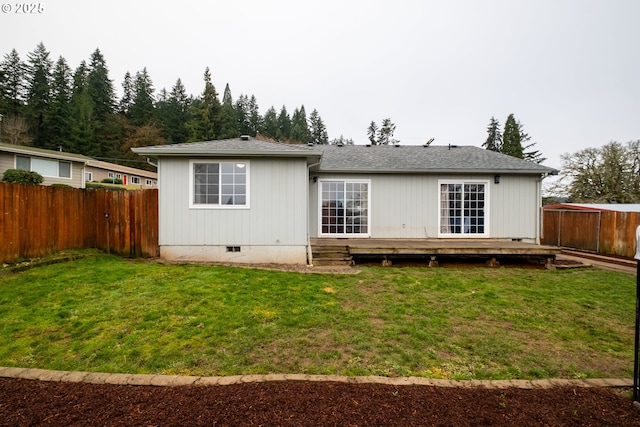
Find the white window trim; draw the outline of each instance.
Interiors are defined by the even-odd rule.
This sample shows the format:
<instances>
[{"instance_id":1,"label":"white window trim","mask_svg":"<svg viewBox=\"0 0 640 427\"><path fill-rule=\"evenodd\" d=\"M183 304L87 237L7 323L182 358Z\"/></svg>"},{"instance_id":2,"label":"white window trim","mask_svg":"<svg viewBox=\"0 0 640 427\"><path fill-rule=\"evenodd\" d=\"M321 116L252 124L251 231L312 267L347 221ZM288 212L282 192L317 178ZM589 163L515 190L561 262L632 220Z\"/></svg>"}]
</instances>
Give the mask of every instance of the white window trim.
<instances>
[{"instance_id":1,"label":"white window trim","mask_svg":"<svg viewBox=\"0 0 640 427\"><path fill-rule=\"evenodd\" d=\"M85 176L85 182L92 182L93 180L93 173L91 172L86 172L86 170L84 174ZM87 178L88 175L88 180Z\"/></svg>"},{"instance_id":2,"label":"white window trim","mask_svg":"<svg viewBox=\"0 0 640 427\"><path fill-rule=\"evenodd\" d=\"M226 210L239 210L250 209L250 161L245 159L190 159L189 164L189 209L203 209ZM246 165L246 205L206 204L196 204L193 202L194 196L194 164L212 163L220 164L223 163L242 163Z\"/></svg>"},{"instance_id":3,"label":"white window trim","mask_svg":"<svg viewBox=\"0 0 640 427\"><path fill-rule=\"evenodd\" d=\"M141 178L136 176L131 176L130 178L131 184L136 185L141 185Z\"/></svg>"},{"instance_id":4,"label":"white window trim","mask_svg":"<svg viewBox=\"0 0 640 427\"><path fill-rule=\"evenodd\" d=\"M490 235L490 212L489 208L490 204L490 181L488 180L468 179L441 179L443 180L438 180L437 187L438 200L436 208L438 221L437 225L438 229L438 237L447 238L460 238L464 239L475 238L488 238ZM485 188L484 221L484 233L441 233L441 184L484 184Z\"/></svg>"},{"instance_id":5,"label":"white window trim","mask_svg":"<svg viewBox=\"0 0 640 427\"><path fill-rule=\"evenodd\" d=\"M367 238L371 237L371 231L372 227L371 218L372 194L371 179L338 179L334 178L332 179L319 179L317 183L318 193L318 237L325 237L348 238ZM338 182L346 184L349 183L360 183L367 184L368 188L367 224L367 233L322 233L322 183L328 183L330 182Z\"/></svg>"},{"instance_id":6,"label":"white window trim","mask_svg":"<svg viewBox=\"0 0 640 427\"><path fill-rule=\"evenodd\" d=\"M151 179L145 179L145 185L148 186L152 187L153 185L153 180Z\"/></svg>"},{"instance_id":7,"label":"white window trim","mask_svg":"<svg viewBox=\"0 0 640 427\"><path fill-rule=\"evenodd\" d=\"M73 180L73 164L71 161L54 159L42 157L16 154L14 161L14 168L18 169L17 168L18 157L29 158L29 171L33 172L32 161L36 159L53 162L56 162L58 166L57 171L57 175L46 175L39 173L45 178L52 178L64 180ZM60 176L60 163L69 163L69 177Z\"/></svg>"}]
</instances>

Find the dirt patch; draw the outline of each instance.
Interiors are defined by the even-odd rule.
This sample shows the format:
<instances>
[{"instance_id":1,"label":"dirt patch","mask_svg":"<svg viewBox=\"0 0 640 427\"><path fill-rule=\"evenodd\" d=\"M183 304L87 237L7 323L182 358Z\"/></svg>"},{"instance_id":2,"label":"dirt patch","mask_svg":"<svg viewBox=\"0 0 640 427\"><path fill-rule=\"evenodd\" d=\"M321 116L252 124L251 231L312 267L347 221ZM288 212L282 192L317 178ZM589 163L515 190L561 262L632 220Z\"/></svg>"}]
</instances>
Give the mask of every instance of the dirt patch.
<instances>
[{"instance_id":1,"label":"dirt patch","mask_svg":"<svg viewBox=\"0 0 640 427\"><path fill-rule=\"evenodd\" d=\"M31 426L36 425L59 426L119 425L210 426L335 426L490 426L640 426L640 414L627 396L608 389L563 387L530 390L514 389L452 388L421 386L395 386L375 384L360 384L301 382L252 383L223 386L152 387L148 386L126 386L47 382L2 378L0 382L0 426Z\"/></svg>"}]
</instances>

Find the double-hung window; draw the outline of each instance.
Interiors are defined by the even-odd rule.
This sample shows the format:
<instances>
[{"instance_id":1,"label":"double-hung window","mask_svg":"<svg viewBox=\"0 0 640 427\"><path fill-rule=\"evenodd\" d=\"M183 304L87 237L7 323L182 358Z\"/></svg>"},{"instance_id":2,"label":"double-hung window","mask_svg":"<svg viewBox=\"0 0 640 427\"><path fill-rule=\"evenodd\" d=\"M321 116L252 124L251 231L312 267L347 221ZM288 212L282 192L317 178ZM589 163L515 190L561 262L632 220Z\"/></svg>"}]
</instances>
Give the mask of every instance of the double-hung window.
<instances>
[{"instance_id":1,"label":"double-hung window","mask_svg":"<svg viewBox=\"0 0 640 427\"><path fill-rule=\"evenodd\" d=\"M217 161L191 160L190 165L190 208L249 208L249 173L250 165L248 161Z\"/></svg>"},{"instance_id":2,"label":"double-hung window","mask_svg":"<svg viewBox=\"0 0 640 427\"><path fill-rule=\"evenodd\" d=\"M446 237L486 237L488 233L488 181L450 181L440 180L439 185L439 235Z\"/></svg>"}]
</instances>

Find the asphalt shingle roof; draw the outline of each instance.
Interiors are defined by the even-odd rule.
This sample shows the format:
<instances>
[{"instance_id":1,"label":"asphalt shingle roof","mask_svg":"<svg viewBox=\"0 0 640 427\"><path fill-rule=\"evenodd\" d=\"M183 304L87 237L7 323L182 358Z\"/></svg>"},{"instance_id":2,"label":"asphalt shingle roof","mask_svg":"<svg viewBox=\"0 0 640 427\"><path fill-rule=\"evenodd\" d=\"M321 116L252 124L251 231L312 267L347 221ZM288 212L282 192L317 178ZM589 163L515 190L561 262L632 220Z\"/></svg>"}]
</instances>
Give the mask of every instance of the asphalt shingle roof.
<instances>
[{"instance_id":1,"label":"asphalt shingle roof","mask_svg":"<svg viewBox=\"0 0 640 427\"><path fill-rule=\"evenodd\" d=\"M180 156L189 155L196 155L200 156L207 155L264 155L273 156L277 155L286 156L318 156L322 153L314 146L310 146L299 144L289 144L273 142L252 138L245 140L239 138L229 139L166 145L142 147L132 149L135 153L147 155L176 155Z\"/></svg>"},{"instance_id":2,"label":"asphalt shingle roof","mask_svg":"<svg viewBox=\"0 0 640 427\"><path fill-rule=\"evenodd\" d=\"M473 146L391 146L387 145L375 146L352 145L338 146L317 146L323 153L320 171L327 171L345 172L354 171L399 172L433 172L446 171L475 172L550 173L555 169L499 153Z\"/></svg>"},{"instance_id":3,"label":"asphalt shingle roof","mask_svg":"<svg viewBox=\"0 0 640 427\"><path fill-rule=\"evenodd\" d=\"M253 138L246 139L237 138L221 140L134 148L133 151L139 154L155 156L196 156L201 157L241 156L306 157L314 162L321 156L321 162L317 170L324 172L365 172L388 173L469 172L484 173L488 172L545 174L555 172L552 168L473 146L408 146L323 145L311 146L299 144L288 144L271 142Z\"/></svg>"}]
</instances>

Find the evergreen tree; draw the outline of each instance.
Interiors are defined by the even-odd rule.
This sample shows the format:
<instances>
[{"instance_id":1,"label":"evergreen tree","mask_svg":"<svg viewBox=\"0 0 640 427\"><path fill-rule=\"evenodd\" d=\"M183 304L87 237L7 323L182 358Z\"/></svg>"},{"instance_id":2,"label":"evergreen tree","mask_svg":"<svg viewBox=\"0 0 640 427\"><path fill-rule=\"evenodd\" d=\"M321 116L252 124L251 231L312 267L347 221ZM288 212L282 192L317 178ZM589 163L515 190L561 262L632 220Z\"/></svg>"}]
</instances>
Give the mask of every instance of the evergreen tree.
<instances>
[{"instance_id":1,"label":"evergreen tree","mask_svg":"<svg viewBox=\"0 0 640 427\"><path fill-rule=\"evenodd\" d=\"M0 113L6 116L16 116L22 113L26 98L26 76L27 68L17 52L14 48L10 53L5 55L3 60L0 64L0 71L1 75L0 84Z\"/></svg>"},{"instance_id":2,"label":"evergreen tree","mask_svg":"<svg viewBox=\"0 0 640 427\"><path fill-rule=\"evenodd\" d=\"M192 118L189 124L191 133L190 140L193 141L215 140L217 136L216 131L217 120L221 107L215 87L212 82L209 68L207 67L204 74L205 87L201 97L195 100L191 106L192 112Z\"/></svg>"},{"instance_id":3,"label":"evergreen tree","mask_svg":"<svg viewBox=\"0 0 640 427\"><path fill-rule=\"evenodd\" d=\"M168 118L165 122L168 132L168 143L183 143L187 141L189 134L186 125L189 119L190 113L189 114L190 99L187 94L184 85L179 77L169 94L168 103L170 113Z\"/></svg>"},{"instance_id":4,"label":"evergreen tree","mask_svg":"<svg viewBox=\"0 0 640 427\"><path fill-rule=\"evenodd\" d=\"M89 71L87 78L87 92L92 101L93 129L94 136L90 144L90 155L97 157L112 157L114 152L118 152L123 138L121 134L123 130L118 124L118 120L113 115L116 103L114 92L113 84L108 75L108 70L105 60L100 51L96 49L90 58Z\"/></svg>"},{"instance_id":5,"label":"evergreen tree","mask_svg":"<svg viewBox=\"0 0 640 427\"><path fill-rule=\"evenodd\" d=\"M326 128L317 110L315 108L310 115L309 119L310 125L311 143L318 145L324 145L328 144L328 136Z\"/></svg>"},{"instance_id":6,"label":"evergreen tree","mask_svg":"<svg viewBox=\"0 0 640 427\"><path fill-rule=\"evenodd\" d=\"M509 155L520 159L524 158L522 143L522 137L520 131L520 127L513 114L510 114L506 120L502 139L503 143L501 153Z\"/></svg>"},{"instance_id":7,"label":"evergreen tree","mask_svg":"<svg viewBox=\"0 0 640 427\"><path fill-rule=\"evenodd\" d=\"M145 66L141 72L137 72L134 81L134 98L129 110L129 116L132 125L137 126L145 125L150 123L154 115L154 90L152 81Z\"/></svg>"},{"instance_id":8,"label":"evergreen tree","mask_svg":"<svg viewBox=\"0 0 640 427\"><path fill-rule=\"evenodd\" d=\"M381 127L378 132L377 143L383 145L395 144L399 141L393 139L393 135L397 126L392 122L390 118L387 118L382 121Z\"/></svg>"},{"instance_id":9,"label":"evergreen tree","mask_svg":"<svg viewBox=\"0 0 640 427\"><path fill-rule=\"evenodd\" d=\"M264 121L259 113L259 107L256 99L254 95L252 95L249 100L248 106L250 130L249 133L252 136L256 136L260 130Z\"/></svg>"},{"instance_id":10,"label":"evergreen tree","mask_svg":"<svg viewBox=\"0 0 640 427\"><path fill-rule=\"evenodd\" d=\"M71 146L71 100L73 91L71 70L64 58L60 56L54 67L53 71L51 89L51 98L47 118L48 126L51 130L51 144L53 148L61 147L65 151L73 151L74 147Z\"/></svg>"},{"instance_id":11,"label":"evergreen tree","mask_svg":"<svg viewBox=\"0 0 640 427\"><path fill-rule=\"evenodd\" d=\"M542 157L542 153L538 150L533 149L537 143L529 143L531 137L526 133L524 131L522 124L518 121L518 126L521 137L521 143L523 146L523 157L525 160L540 164L541 163L547 159Z\"/></svg>"},{"instance_id":12,"label":"evergreen tree","mask_svg":"<svg viewBox=\"0 0 640 427\"><path fill-rule=\"evenodd\" d=\"M96 49L90 57L89 72L87 78L87 85L88 93L91 98L94 105L94 114L99 123L104 121L107 115L113 113L115 102L115 98L113 84L108 75L108 69L105 60L98 48Z\"/></svg>"},{"instance_id":13,"label":"evergreen tree","mask_svg":"<svg viewBox=\"0 0 640 427\"><path fill-rule=\"evenodd\" d=\"M233 102L230 88L228 83L227 83L224 91L222 104L232 106Z\"/></svg>"},{"instance_id":14,"label":"evergreen tree","mask_svg":"<svg viewBox=\"0 0 640 427\"><path fill-rule=\"evenodd\" d=\"M377 124L373 121L372 120L367 130L367 136L369 140L371 145L377 145L377 139L378 128Z\"/></svg>"},{"instance_id":15,"label":"evergreen tree","mask_svg":"<svg viewBox=\"0 0 640 427\"><path fill-rule=\"evenodd\" d=\"M39 43L34 51L28 54L27 100L26 113L27 122L32 134L34 146L44 148L52 148L50 145L51 135L46 126L45 117L48 113L50 94L50 90L51 72L53 63L49 58L49 53L46 49L43 43Z\"/></svg>"},{"instance_id":16,"label":"evergreen tree","mask_svg":"<svg viewBox=\"0 0 640 427\"><path fill-rule=\"evenodd\" d=\"M70 108L71 112L70 141L71 151L81 154L90 155L95 155L99 151L94 142L94 104L88 90L88 70L85 62L83 60L74 73L72 95Z\"/></svg>"},{"instance_id":17,"label":"evergreen tree","mask_svg":"<svg viewBox=\"0 0 640 427\"><path fill-rule=\"evenodd\" d=\"M238 131L237 115L233 103L231 92L228 84L227 84L224 92L222 105L218 120L219 124L218 127L218 139L224 139L233 138L239 136Z\"/></svg>"},{"instance_id":18,"label":"evergreen tree","mask_svg":"<svg viewBox=\"0 0 640 427\"><path fill-rule=\"evenodd\" d=\"M295 109L292 117L291 124L292 124L291 131L290 140L302 143L307 143L311 142L311 136L308 124L305 109L303 104L300 109Z\"/></svg>"},{"instance_id":19,"label":"evergreen tree","mask_svg":"<svg viewBox=\"0 0 640 427\"><path fill-rule=\"evenodd\" d=\"M350 138L346 138L341 134L339 138L334 139L329 142L329 144L334 145L354 145L354 141Z\"/></svg>"},{"instance_id":20,"label":"evergreen tree","mask_svg":"<svg viewBox=\"0 0 640 427\"><path fill-rule=\"evenodd\" d=\"M272 105L267 111L264 116L264 121L262 131L261 133L265 136L270 138L277 139L279 131L278 118L275 108Z\"/></svg>"},{"instance_id":21,"label":"evergreen tree","mask_svg":"<svg viewBox=\"0 0 640 427\"><path fill-rule=\"evenodd\" d=\"M285 106L283 105L277 119L278 127L278 131L276 139L280 141L286 141L290 139L291 133L291 120L289 115Z\"/></svg>"},{"instance_id":22,"label":"evergreen tree","mask_svg":"<svg viewBox=\"0 0 640 427\"><path fill-rule=\"evenodd\" d=\"M128 70L125 74L122 85L123 91L123 95L120 101L118 109L120 113L128 117L129 117L130 108L133 103L134 95L134 87L133 80L129 71Z\"/></svg>"},{"instance_id":23,"label":"evergreen tree","mask_svg":"<svg viewBox=\"0 0 640 427\"><path fill-rule=\"evenodd\" d=\"M234 108L236 113L237 127L241 135L251 135L255 136L251 129L249 105L249 100L247 96L241 94L235 104Z\"/></svg>"},{"instance_id":24,"label":"evergreen tree","mask_svg":"<svg viewBox=\"0 0 640 427\"><path fill-rule=\"evenodd\" d=\"M482 146L489 150L498 152L502 152L502 136L500 132L500 122L493 117L492 116L490 122L487 128L488 135L486 140Z\"/></svg>"}]
</instances>

